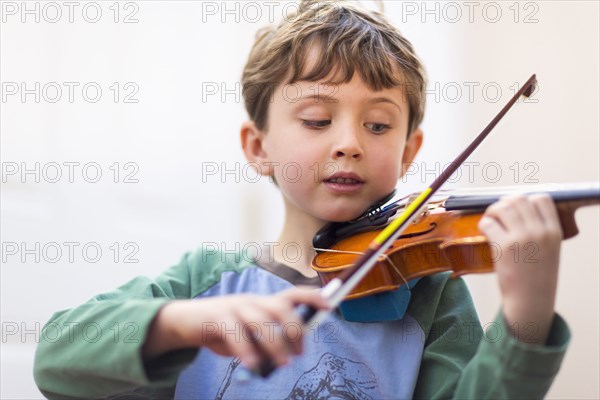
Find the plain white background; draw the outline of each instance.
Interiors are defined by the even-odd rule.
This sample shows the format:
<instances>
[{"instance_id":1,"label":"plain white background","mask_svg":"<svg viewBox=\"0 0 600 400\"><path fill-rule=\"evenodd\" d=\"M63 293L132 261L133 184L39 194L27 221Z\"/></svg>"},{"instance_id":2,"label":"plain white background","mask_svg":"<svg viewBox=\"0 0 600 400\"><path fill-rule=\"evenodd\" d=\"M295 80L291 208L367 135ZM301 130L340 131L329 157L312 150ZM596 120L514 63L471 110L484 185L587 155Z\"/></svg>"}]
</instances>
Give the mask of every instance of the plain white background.
<instances>
[{"instance_id":1,"label":"plain white background","mask_svg":"<svg viewBox=\"0 0 600 400\"><path fill-rule=\"evenodd\" d=\"M1 286L2 349L1 398L40 398L32 377L33 356L41 327L55 311L76 306L101 292L108 291L139 274L155 276L179 260L184 253L207 243L217 243L221 248L234 249L275 240L283 220L283 207L278 191L265 179L254 183L255 176L245 165L239 142L239 126L246 119L239 88L240 76L256 30L271 21L280 21L288 3L170 1L76 2L72 11L62 2L6 2L2 2L2 24L0 29L2 98L0 119L2 171L1 218L2 251ZM599 180L599 3L595 1L477 2L393 2L385 2L386 13L415 46L427 68L430 82L424 123L425 141L412 174L397 185L400 193L407 194L423 188L483 128L532 72L537 74L541 86L532 103L519 102L470 160L471 164L448 188L595 181ZM563 243L557 309L568 321L574 337L548 398L599 398L599 216L598 207L590 207L577 213L581 235ZM466 278L484 325L492 321L501 304L495 274Z\"/></svg>"}]
</instances>

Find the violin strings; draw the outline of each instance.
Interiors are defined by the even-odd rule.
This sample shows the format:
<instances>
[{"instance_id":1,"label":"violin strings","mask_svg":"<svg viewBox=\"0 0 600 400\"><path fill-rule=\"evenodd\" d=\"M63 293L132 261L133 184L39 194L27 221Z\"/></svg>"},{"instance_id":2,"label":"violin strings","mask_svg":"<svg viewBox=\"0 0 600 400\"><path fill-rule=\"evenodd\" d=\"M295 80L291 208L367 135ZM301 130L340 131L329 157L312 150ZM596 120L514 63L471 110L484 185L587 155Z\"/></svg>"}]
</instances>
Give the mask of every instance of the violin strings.
<instances>
[{"instance_id":1,"label":"violin strings","mask_svg":"<svg viewBox=\"0 0 600 400\"><path fill-rule=\"evenodd\" d=\"M410 292L411 290L408 284L408 282L401 273L397 267L389 257L385 254L383 254L382 257L386 259L392 266L397 273L404 282L405 285L408 291Z\"/></svg>"},{"instance_id":2,"label":"violin strings","mask_svg":"<svg viewBox=\"0 0 600 400\"><path fill-rule=\"evenodd\" d=\"M350 254L361 255L365 253L363 252L353 251L345 250L327 249L323 248L319 248L313 247L314 250L318 251L327 252L346 253Z\"/></svg>"},{"instance_id":3,"label":"violin strings","mask_svg":"<svg viewBox=\"0 0 600 400\"><path fill-rule=\"evenodd\" d=\"M383 259L389 263L404 283L409 293L411 290L408 284L408 282L404 277L398 268L389 257L388 255L384 253L380 256L378 260L380 261ZM314 250L319 251L325 252L342 253L359 255L363 255L364 252L345 250L330 249L320 248L313 247Z\"/></svg>"}]
</instances>

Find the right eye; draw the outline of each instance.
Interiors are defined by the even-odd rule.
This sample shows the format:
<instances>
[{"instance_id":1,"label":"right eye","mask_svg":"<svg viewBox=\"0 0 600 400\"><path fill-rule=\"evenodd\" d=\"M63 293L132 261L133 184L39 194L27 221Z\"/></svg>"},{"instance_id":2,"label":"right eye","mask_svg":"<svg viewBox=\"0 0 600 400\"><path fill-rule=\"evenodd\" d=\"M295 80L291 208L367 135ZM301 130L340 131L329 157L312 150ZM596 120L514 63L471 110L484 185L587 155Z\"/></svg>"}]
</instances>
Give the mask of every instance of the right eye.
<instances>
[{"instance_id":1,"label":"right eye","mask_svg":"<svg viewBox=\"0 0 600 400\"><path fill-rule=\"evenodd\" d=\"M315 121L311 120L302 120L302 125L313 129L318 129L323 128L330 124L331 124L331 120L319 120Z\"/></svg>"}]
</instances>

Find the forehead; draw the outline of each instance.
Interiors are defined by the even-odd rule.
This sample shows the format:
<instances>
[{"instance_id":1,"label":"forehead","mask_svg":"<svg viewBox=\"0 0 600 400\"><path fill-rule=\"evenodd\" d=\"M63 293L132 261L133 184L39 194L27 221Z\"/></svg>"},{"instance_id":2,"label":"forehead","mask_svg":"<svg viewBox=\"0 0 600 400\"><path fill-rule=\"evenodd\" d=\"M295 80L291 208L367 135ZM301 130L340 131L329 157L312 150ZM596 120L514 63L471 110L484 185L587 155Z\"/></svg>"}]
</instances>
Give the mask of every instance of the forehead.
<instances>
[{"instance_id":1,"label":"forehead","mask_svg":"<svg viewBox=\"0 0 600 400\"><path fill-rule=\"evenodd\" d=\"M332 83L326 80L314 82L310 81L299 81L292 84L288 84L282 85L278 94L280 99L291 105L304 101L321 102L332 105L367 106L372 104L387 103L397 108L403 114L407 113L409 106L403 90L401 86L375 91L368 86L363 80L358 73L355 73L351 81L347 83Z\"/></svg>"},{"instance_id":2,"label":"forehead","mask_svg":"<svg viewBox=\"0 0 600 400\"><path fill-rule=\"evenodd\" d=\"M284 91L283 97L289 97L289 92L293 92L292 86L300 93L296 93L294 97L303 97L312 94L324 97L337 97L341 96L366 97L391 96L408 109L407 95L410 89L406 83L405 76L401 72L395 60L388 56L392 69L391 73L401 84L388 88L382 88L377 90L365 81L360 72L368 68L361 68L359 62L349 61L354 63L354 72L350 80L345 74L348 65L342 66L339 62L333 65L329 73L321 79L313 81L307 80L299 80L292 83L292 65L288 70L283 80L278 84L279 92ZM300 76L306 76L315 70L322 58L327 56L321 52L322 46L313 44L306 47L301 62Z\"/></svg>"}]
</instances>

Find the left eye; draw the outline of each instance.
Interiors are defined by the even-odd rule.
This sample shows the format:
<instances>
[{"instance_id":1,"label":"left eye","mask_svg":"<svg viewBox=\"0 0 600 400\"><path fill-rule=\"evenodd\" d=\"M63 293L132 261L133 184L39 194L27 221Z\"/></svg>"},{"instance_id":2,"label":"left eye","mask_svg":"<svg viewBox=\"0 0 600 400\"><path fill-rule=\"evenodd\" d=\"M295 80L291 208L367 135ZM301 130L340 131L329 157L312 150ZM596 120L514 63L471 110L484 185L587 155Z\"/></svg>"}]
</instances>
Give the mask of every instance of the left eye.
<instances>
[{"instance_id":1,"label":"left eye","mask_svg":"<svg viewBox=\"0 0 600 400\"><path fill-rule=\"evenodd\" d=\"M391 127L390 125L378 123L368 123L364 125L375 133L382 133L388 129L392 128Z\"/></svg>"},{"instance_id":2,"label":"left eye","mask_svg":"<svg viewBox=\"0 0 600 400\"><path fill-rule=\"evenodd\" d=\"M315 120L317 121L309 120L300 120L302 121L302 125L307 127L309 128L316 129L323 128L331 124L331 120Z\"/></svg>"}]
</instances>

